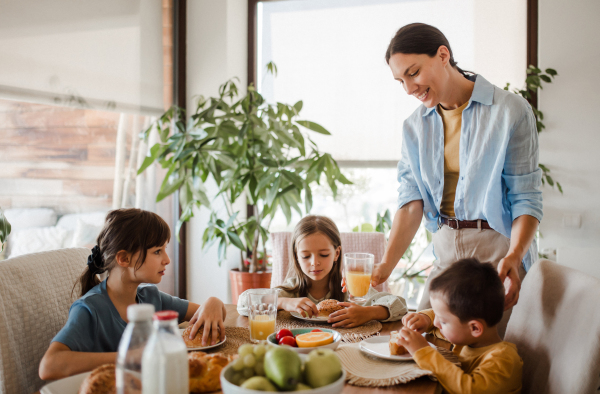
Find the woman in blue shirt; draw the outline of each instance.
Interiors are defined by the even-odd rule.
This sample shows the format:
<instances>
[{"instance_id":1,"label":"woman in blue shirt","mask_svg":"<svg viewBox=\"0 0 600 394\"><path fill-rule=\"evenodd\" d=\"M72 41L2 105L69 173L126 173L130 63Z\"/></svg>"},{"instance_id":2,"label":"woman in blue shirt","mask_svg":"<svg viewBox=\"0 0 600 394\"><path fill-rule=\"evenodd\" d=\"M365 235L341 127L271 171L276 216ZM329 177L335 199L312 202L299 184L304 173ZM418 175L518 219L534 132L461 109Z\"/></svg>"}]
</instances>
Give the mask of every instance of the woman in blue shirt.
<instances>
[{"instance_id":1,"label":"woman in blue shirt","mask_svg":"<svg viewBox=\"0 0 600 394\"><path fill-rule=\"evenodd\" d=\"M164 220L154 213L137 209L118 209L108 213L105 224L89 257L87 267L80 279L81 297L72 304L66 324L53 339L39 366L39 375L42 380L53 380L92 370L100 365L115 362L119 342L127 324L127 306L137 303L148 303L153 305L156 311L173 310L179 313L179 322L188 321L194 324L191 335L195 336L202 323L209 329L203 331L203 343L217 343L218 332L225 333L223 322L226 316L224 305L219 299L211 297L201 306L159 291L155 284L160 282L170 261L165 249L170 239L170 228ZM107 271L109 277L100 282L97 275Z\"/></svg>"},{"instance_id":2,"label":"woman in blue shirt","mask_svg":"<svg viewBox=\"0 0 600 394\"><path fill-rule=\"evenodd\" d=\"M506 323L512 306L517 303L522 277L538 256L534 237L542 216L541 171L538 167L538 143L535 117L529 104L521 97L492 85L480 75L465 72L457 66L447 39L436 27L414 22L401 28L391 41L385 56L395 79L401 83L406 92L424 103L404 122L401 156L398 166L398 210L395 215L388 245L381 263L374 268L373 286L387 279L414 237L423 216L428 230L432 232L436 260L430 278L434 277L459 258L472 257L495 264L507 290L505 301ZM418 309L429 308L427 291ZM449 144L454 126L457 130L454 147ZM457 167L451 175L452 161Z\"/></svg>"}]
</instances>

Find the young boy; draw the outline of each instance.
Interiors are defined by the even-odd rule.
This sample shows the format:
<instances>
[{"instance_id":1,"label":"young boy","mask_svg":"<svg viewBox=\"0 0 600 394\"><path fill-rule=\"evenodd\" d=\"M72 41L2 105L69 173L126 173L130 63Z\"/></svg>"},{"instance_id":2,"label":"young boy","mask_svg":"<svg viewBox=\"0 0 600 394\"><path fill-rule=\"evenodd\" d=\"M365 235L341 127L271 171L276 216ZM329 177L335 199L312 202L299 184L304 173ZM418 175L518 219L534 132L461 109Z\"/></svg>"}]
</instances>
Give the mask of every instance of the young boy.
<instances>
[{"instance_id":1,"label":"young boy","mask_svg":"<svg viewBox=\"0 0 600 394\"><path fill-rule=\"evenodd\" d=\"M496 328L503 315L504 297L504 289L497 272L490 263L483 264L475 259L465 259L457 262L430 282L430 298L432 309L405 315L402 320L404 326L399 333L398 344L404 346L410 353L420 368L432 371L447 393L520 393L522 384L522 361L514 344L502 341ZM460 368L447 360L429 344L422 335L423 332L429 332L454 344L453 352L458 356L461 363Z\"/></svg>"}]
</instances>

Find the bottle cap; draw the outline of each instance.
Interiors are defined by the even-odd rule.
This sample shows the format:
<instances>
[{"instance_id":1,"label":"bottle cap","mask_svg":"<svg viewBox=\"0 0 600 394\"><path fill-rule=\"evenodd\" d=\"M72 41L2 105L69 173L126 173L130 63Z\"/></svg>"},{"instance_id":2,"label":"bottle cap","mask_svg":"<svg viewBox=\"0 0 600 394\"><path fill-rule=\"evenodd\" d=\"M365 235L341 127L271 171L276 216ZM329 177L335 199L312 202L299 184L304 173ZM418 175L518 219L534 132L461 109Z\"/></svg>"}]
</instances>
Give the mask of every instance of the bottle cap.
<instances>
[{"instance_id":1,"label":"bottle cap","mask_svg":"<svg viewBox=\"0 0 600 394\"><path fill-rule=\"evenodd\" d=\"M127 307L127 317L129 321L135 322L140 321L151 320L154 313L155 309L154 305L150 304L134 304Z\"/></svg>"},{"instance_id":2,"label":"bottle cap","mask_svg":"<svg viewBox=\"0 0 600 394\"><path fill-rule=\"evenodd\" d=\"M162 311L154 313L154 320L165 321L165 320L169 320L178 319L179 315L178 312L170 310L164 310L166 311Z\"/></svg>"}]
</instances>

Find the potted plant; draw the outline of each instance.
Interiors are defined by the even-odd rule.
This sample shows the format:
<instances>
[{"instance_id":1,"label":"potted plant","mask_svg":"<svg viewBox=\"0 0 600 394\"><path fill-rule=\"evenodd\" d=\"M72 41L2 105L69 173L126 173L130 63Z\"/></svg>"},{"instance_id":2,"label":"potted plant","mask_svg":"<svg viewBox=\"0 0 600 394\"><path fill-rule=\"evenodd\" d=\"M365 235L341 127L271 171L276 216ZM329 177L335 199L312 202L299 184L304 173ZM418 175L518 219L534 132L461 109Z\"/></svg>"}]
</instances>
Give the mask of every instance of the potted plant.
<instances>
[{"instance_id":1,"label":"potted plant","mask_svg":"<svg viewBox=\"0 0 600 394\"><path fill-rule=\"evenodd\" d=\"M10 224L4 215L4 214L1 208L0 209L0 251L1 253L4 249L4 243L9 235L11 231L11 226Z\"/></svg>"},{"instance_id":2,"label":"potted plant","mask_svg":"<svg viewBox=\"0 0 600 394\"><path fill-rule=\"evenodd\" d=\"M328 154L321 152L306 130L327 135L331 134L319 124L298 118L303 104L301 100L292 105L282 103L268 104L251 84L241 98L234 78L221 85L218 97L200 98L194 112L185 123L185 109L172 107L155 122L160 139L150 150L138 173L142 172L155 161L168 170L157 197L157 202L178 190L182 212L175 230L178 234L182 223L194 216L194 209L204 205L212 211L203 238L203 247L217 243L219 265L226 256L226 248L232 244L240 250L242 262L239 269L230 271L233 299L246 288L270 286L270 274L263 273L267 267L266 243L268 239L270 224L276 212L281 209L289 224L293 210L302 215L301 204L308 213L312 205L311 185L325 181L335 196L338 183L351 184L341 172L336 161ZM218 189L215 199L221 200L225 208L220 210L208 198L205 183L210 178L214 179ZM241 215L232 208L239 198L247 199L248 215ZM148 139L149 129L143 134Z\"/></svg>"}]
</instances>

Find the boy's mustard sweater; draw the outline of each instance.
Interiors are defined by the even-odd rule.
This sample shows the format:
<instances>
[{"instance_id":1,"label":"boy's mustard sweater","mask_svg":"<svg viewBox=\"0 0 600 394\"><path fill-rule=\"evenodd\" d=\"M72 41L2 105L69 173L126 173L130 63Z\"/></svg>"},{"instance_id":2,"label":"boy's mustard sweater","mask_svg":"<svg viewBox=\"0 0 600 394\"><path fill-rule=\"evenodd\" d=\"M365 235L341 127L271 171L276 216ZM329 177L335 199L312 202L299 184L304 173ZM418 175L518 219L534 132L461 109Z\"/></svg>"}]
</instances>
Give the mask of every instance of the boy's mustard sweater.
<instances>
[{"instance_id":1,"label":"boy's mustard sweater","mask_svg":"<svg viewBox=\"0 0 600 394\"><path fill-rule=\"evenodd\" d=\"M489 346L478 348L473 348L466 346L454 346L453 351L458 357L461 364L460 368L444 358L440 353L430 347L420 349L414 354L414 358L419 367L433 372L446 392L453 394L488 393L521 393L522 381L522 369L523 363L514 344L503 341ZM432 333L436 336L445 339L438 329L431 324L427 331ZM435 316L434 311L430 309L419 312L428 316L433 323Z\"/></svg>"}]
</instances>

